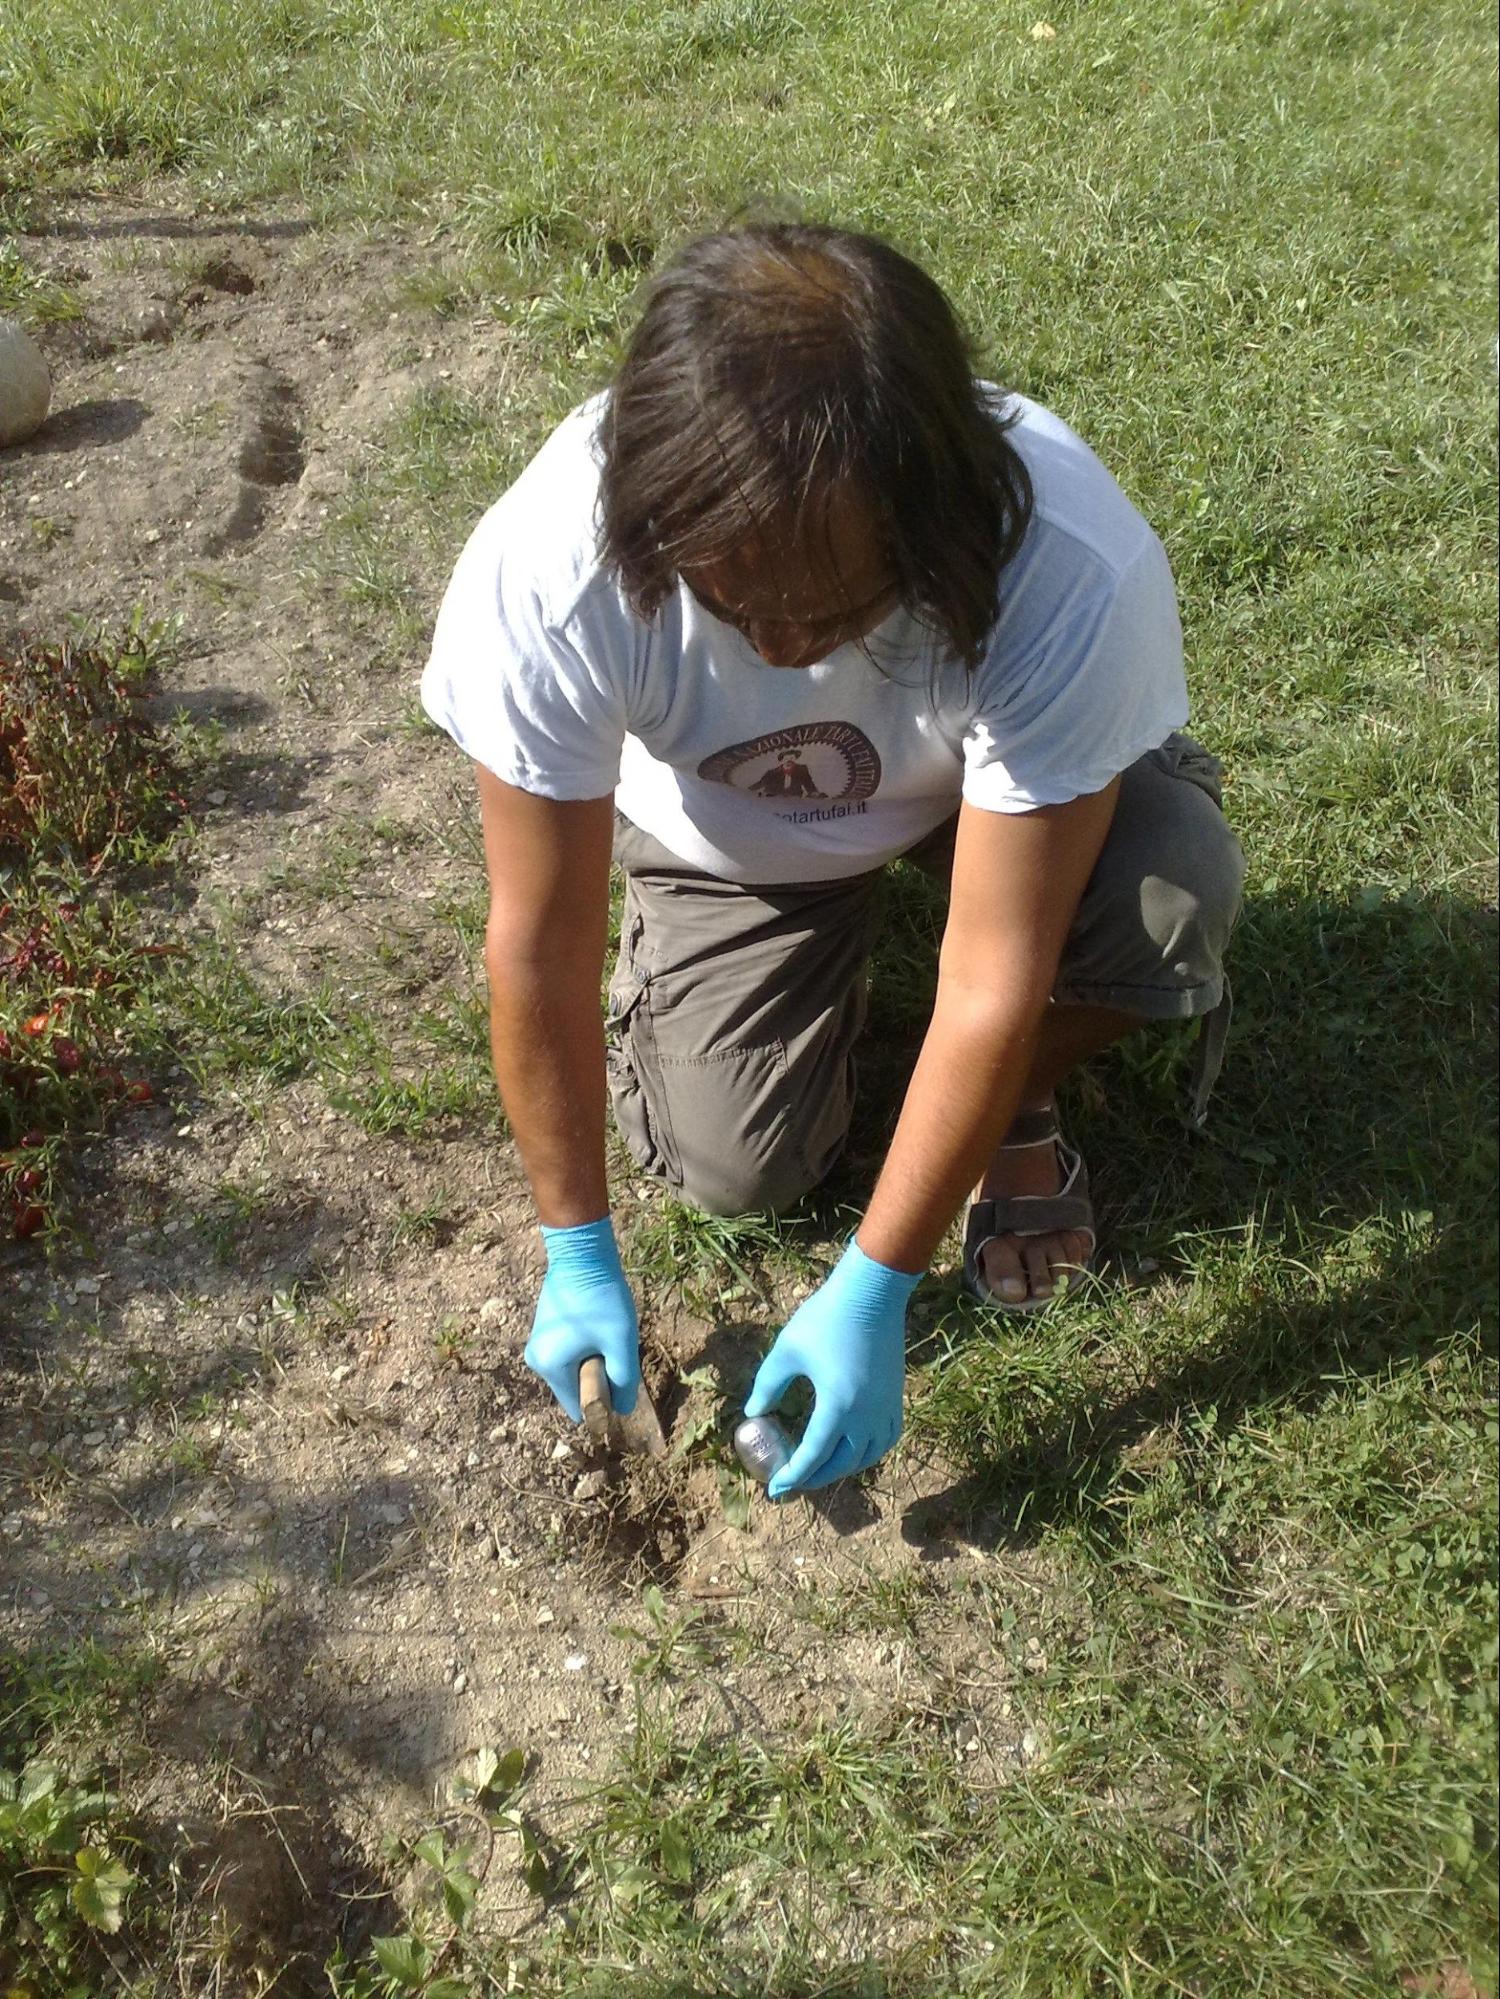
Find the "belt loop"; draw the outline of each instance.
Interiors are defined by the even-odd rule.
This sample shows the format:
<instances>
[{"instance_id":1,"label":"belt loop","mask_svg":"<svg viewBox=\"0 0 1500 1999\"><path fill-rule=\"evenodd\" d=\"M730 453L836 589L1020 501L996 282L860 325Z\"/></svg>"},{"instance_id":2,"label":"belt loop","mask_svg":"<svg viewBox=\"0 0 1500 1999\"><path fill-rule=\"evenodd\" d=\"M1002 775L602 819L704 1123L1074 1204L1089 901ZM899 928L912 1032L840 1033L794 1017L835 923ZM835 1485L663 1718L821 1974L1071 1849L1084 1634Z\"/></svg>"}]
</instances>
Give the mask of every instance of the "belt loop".
<instances>
[{"instance_id":1,"label":"belt loop","mask_svg":"<svg viewBox=\"0 0 1500 1999\"><path fill-rule=\"evenodd\" d=\"M1202 1019L1197 1040L1192 1068L1192 1099L1190 1122L1192 1129L1201 1132L1206 1128L1208 1102L1222 1067L1233 1010L1231 985L1225 976L1221 1000Z\"/></svg>"}]
</instances>

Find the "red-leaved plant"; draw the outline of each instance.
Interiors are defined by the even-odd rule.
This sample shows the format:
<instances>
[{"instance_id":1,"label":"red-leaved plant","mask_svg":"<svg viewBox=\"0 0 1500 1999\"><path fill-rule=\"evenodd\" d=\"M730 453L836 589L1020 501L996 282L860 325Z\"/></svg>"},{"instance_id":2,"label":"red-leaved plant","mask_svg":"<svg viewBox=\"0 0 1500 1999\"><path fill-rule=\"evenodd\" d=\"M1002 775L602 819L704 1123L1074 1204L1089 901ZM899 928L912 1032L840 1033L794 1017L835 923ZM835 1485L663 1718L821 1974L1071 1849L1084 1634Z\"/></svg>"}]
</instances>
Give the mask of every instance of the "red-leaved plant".
<instances>
[{"instance_id":1,"label":"red-leaved plant","mask_svg":"<svg viewBox=\"0 0 1500 1999\"><path fill-rule=\"evenodd\" d=\"M46 644L29 643L0 656L0 861L9 854L31 867L43 859L63 858L95 871L124 836L161 834L182 808L170 744L142 713L144 683L162 643L162 631L137 618L119 639L106 642L101 635Z\"/></svg>"},{"instance_id":2,"label":"red-leaved plant","mask_svg":"<svg viewBox=\"0 0 1500 1999\"><path fill-rule=\"evenodd\" d=\"M26 1238L50 1227L62 1137L71 1130L96 1129L113 1110L150 1101L151 1085L127 1072L130 1016L145 961L169 948L136 941L129 902L112 907L99 893L107 862L160 858L160 844L183 810L173 743L142 712L146 679L161 655L166 629L136 615L117 639L96 633L0 654L0 1228Z\"/></svg>"}]
</instances>

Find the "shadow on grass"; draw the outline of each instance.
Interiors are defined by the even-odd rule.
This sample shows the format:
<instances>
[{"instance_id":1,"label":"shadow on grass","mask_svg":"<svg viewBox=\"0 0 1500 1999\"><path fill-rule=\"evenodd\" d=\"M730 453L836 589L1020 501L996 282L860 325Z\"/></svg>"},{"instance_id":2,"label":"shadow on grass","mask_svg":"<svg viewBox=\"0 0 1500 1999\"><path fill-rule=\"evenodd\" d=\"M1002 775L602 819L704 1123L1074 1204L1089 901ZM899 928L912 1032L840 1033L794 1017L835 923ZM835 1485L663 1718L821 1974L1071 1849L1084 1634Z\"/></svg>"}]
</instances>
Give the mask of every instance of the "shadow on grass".
<instances>
[{"instance_id":1,"label":"shadow on grass","mask_svg":"<svg viewBox=\"0 0 1500 1999\"><path fill-rule=\"evenodd\" d=\"M961 1299L939 1317L950 1347L972 1338L1045 1347L1051 1325L1065 1336L1070 1312L1102 1305L1106 1347L1114 1314L1150 1310L1149 1293L1111 1291L1111 1268L1123 1255L1160 1262L1165 1283L1212 1265L1211 1336L1201 1338L1201 1311L1151 1376L1122 1386L1117 1369L1100 1368L1017 1449L979 1459L952 1488L912 1507L905 1528L913 1542L955 1531L989 1543L1032 1539L1050 1522L1091 1509L1089 1494L1108 1487L1132 1446L1187 1417L1213 1410L1219 1434L1273 1404L1320 1401L1351 1375L1372 1376L1479 1334L1493 1352L1498 1293L1492 1206L1495 1173L1494 910L1444 895L1370 891L1349 901L1252 898L1231 951L1238 1003L1228 1059L1205 1136L1191 1135L1183 1121L1188 1035L1143 1035L1100 1060L1066 1107L1068 1126L1090 1157L1101 1230L1104 1275L1085 1300L1051 1318L999 1319ZM1344 1263L1326 1283L1315 1274L1330 1252ZM869 1109L891 1120L899 1099Z\"/></svg>"}]
</instances>

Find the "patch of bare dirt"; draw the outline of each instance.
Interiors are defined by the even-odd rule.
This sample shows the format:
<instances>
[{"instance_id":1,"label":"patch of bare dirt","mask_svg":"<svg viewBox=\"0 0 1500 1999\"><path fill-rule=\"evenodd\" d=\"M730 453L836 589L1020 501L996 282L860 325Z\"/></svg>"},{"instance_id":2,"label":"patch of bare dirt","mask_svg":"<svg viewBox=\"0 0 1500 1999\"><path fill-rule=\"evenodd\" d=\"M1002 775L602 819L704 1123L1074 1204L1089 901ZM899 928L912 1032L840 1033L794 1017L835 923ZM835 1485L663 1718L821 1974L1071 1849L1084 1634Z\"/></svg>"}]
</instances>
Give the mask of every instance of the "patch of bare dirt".
<instances>
[{"instance_id":1,"label":"patch of bare dirt","mask_svg":"<svg viewBox=\"0 0 1500 1999\"><path fill-rule=\"evenodd\" d=\"M650 1580L721 1641L712 1678L683 1676L680 1705L737 1729L780 1732L847 1711L930 1714L976 1783L994 1782L1023 1752L1008 1718L1007 1673L966 1593L933 1587L920 1638L844 1627L828 1606L877 1579L932 1582L1000 1560L912 1508L944 1485L943 1469L901 1461L872 1484L780 1510L757 1500L747 1530L726 1519L717 1464L697 1449L660 1464L599 1462L520 1362L536 1281L535 1228L510 1146L488 1130L444 1126L413 1139L371 1136L307 1080L193 1096L181 1072L163 1078L165 1101L95 1148L83 1167L89 1235L44 1258L27 1244L1 1248L0 1598L24 1647L139 1641L164 1648L172 1667L142 1726L188 1853L183 1879L247 1989L276 1950L294 1971L365 1908L383 1830L431 1816L463 1758L485 1743L525 1747L544 1798L567 1795L631 1728L634 1591ZM309 589L304 554L394 412L427 382L502 389L520 363L496 333L392 310L416 246L329 240L290 217L252 223L94 204L20 244L26 257L79 292L87 318L43 336L55 382L53 414L33 442L0 454L0 630L52 632L70 616L183 610L191 649L166 702L223 726L191 916L222 908L246 963L268 989L303 997L330 981L335 1008L393 939L416 991L473 974L437 902L475 890L470 777L448 745L400 728L417 672L366 676L342 606ZM746 1378L773 1325L712 1325L660 1301L645 1311L647 1370L680 1441L692 1415L680 1375L707 1360L729 1385ZM380 813L406 831L336 877L318 871L329 831ZM402 1232L437 1189L445 1194L441 1226Z\"/></svg>"}]
</instances>

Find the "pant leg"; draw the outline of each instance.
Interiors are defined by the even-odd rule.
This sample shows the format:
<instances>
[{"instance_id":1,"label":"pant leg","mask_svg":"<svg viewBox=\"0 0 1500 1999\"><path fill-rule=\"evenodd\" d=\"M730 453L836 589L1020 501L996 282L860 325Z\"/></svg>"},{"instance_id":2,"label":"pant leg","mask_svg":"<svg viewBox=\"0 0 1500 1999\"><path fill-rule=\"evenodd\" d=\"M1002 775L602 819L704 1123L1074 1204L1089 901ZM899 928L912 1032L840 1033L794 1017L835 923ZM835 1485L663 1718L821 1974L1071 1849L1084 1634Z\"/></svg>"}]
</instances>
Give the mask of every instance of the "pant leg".
<instances>
[{"instance_id":1,"label":"pant leg","mask_svg":"<svg viewBox=\"0 0 1500 1999\"><path fill-rule=\"evenodd\" d=\"M1162 1019L1206 1016L1220 1006L1226 992L1225 951L1240 908L1245 867L1243 852L1222 813L1218 762L1191 738L1176 734L1123 773L1115 818L1065 944L1054 993L1056 1002L1100 1006Z\"/></svg>"},{"instance_id":2,"label":"pant leg","mask_svg":"<svg viewBox=\"0 0 1500 1999\"><path fill-rule=\"evenodd\" d=\"M1053 1004L1089 1005L1156 1019L1200 1018L1202 1025L1192 1081L1192 1119L1200 1125L1222 1060L1232 1006L1224 956L1241 904L1245 865L1242 851L1222 812L1221 767L1193 738L1176 733L1124 772L1114 820L1065 942L1053 993ZM956 815L903 857L946 886L951 875Z\"/></svg>"},{"instance_id":3,"label":"pant leg","mask_svg":"<svg viewBox=\"0 0 1500 1999\"><path fill-rule=\"evenodd\" d=\"M697 872L628 822L617 822L616 856L627 876L619 955L610 990L608 1041L609 1082L617 1124L638 1165L708 1212L731 1214L787 1207L823 1178L844 1146L854 1099L853 1049L866 1012L865 971L879 904L879 871L839 882L746 887Z\"/></svg>"}]
</instances>

